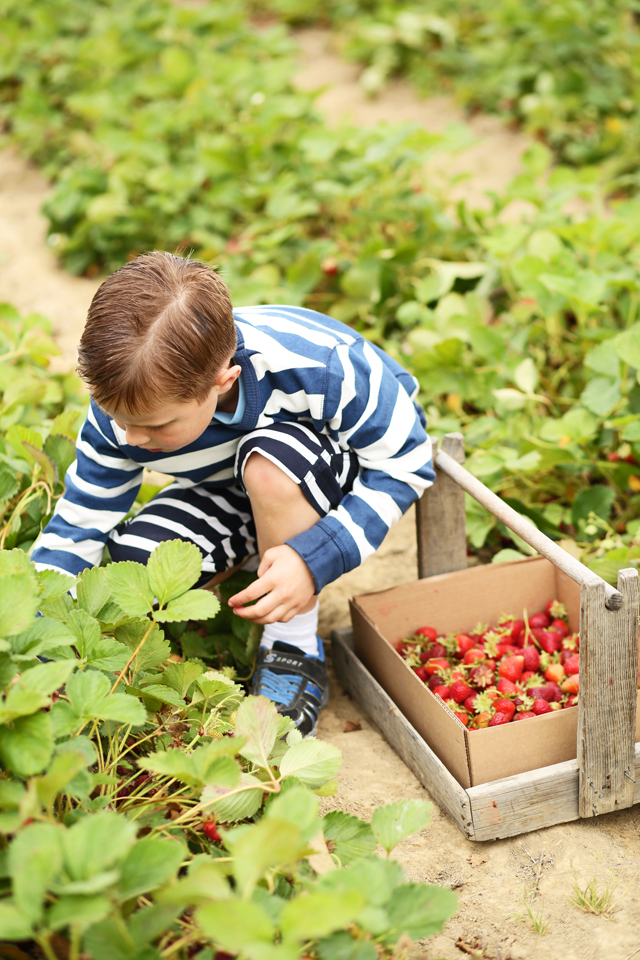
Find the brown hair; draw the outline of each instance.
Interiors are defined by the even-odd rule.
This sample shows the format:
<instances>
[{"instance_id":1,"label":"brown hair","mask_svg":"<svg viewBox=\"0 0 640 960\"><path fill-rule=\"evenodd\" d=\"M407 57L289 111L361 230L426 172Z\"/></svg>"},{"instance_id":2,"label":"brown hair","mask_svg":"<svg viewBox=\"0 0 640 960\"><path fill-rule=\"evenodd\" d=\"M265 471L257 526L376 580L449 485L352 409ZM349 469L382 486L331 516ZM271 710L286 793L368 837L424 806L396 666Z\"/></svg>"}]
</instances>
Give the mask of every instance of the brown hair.
<instances>
[{"instance_id":1,"label":"brown hair","mask_svg":"<svg viewBox=\"0 0 640 960\"><path fill-rule=\"evenodd\" d=\"M93 298L79 348L78 371L97 403L112 411L124 408L132 414L148 413L160 402L204 401L216 378L228 364L236 349L236 333L229 292L223 280L207 264L154 250L126 264L103 282Z\"/></svg>"}]
</instances>

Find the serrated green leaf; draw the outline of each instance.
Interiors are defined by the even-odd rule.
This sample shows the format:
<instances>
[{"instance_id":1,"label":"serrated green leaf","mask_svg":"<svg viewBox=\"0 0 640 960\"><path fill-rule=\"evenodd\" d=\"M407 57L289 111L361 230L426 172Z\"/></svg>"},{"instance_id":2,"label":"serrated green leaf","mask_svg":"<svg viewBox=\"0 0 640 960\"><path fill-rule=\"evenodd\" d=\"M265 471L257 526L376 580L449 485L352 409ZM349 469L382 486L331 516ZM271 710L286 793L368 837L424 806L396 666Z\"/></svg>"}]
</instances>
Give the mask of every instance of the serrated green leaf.
<instances>
[{"instance_id":1,"label":"serrated green leaf","mask_svg":"<svg viewBox=\"0 0 640 960\"><path fill-rule=\"evenodd\" d=\"M268 758L272 751L278 731L278 714L274 703L266 697L262 696L256 697L251 696L245 699L238 708L235 727L236 735L247 739L240 752L246 759L264 768L268 768Z\"/></svg>"},{"instance_id":2,"label":"serrated green leaf","mask_svg":"<svg viewBox=\"0 0 640 960\"><path fill-rule=\"evenodd\" d=\"M165 609L153 612L154 619L159 622L178 622L188 620L204 620L214 617L220 607L220 603L213 593L199 588L188 592L173 600L169 601Z\"/></svg>"},{"instance_id":3,"label":"serrated green leaf","mask_svg":"<svg viewBox=\"0 0 640 960\"><path fill-rule=\"evenodd\" d=\"M150 683L141 688L128 687L127 690L133 694L141 697L145 699L155 700L161 704L165 704L179 708L186 708L186 701L172 688L160 683Z\"/></svg>"},{"instance_id":4,"label":"serrated green leaf","mask_svg":"<svg viewBox=\"0 0 640 960\"><path fill-rule=\"evenodd\" d=\"M49 706L49 698L52 693L63 686L76 666L76 662L61 661L40 664L24 672L18 681L10 689L4 701L0 707L0 723L5 724L11 722L16 718L32 714L45 706Z\"/></svg>"},{"instance_id":5,"label":"serrated green leaf","mask_svg":"<svg viewBox=\"0 0 640 960\"><path fill-rule=\"evenodd\" d=\"M458 906L457 897L451 890L437 886L431 886L414 883L400 886L395 890L386 908L392 926L385 939L387 943L394 943L404 934L415 940L426 938L434 935L442 930L447 920L457 912Z\"/></svg>"},{"instance_id":6,"label":"serrated green leaf","mask_svg":"<svg viewBox=\"0 0 640 960\"><path fill-rule=\"evenodd\" d=\"M190 661L186 661L181 663L170 662L167 665L160 676L160 681L175 690L182 698L186 697L187 692L191 686L202 673L204 668L200 664Z\"/></svg>"},{"instance_id":7,"label":"serrated green leaf","mask_svg":"<svg viewBox=\"0 0 640 960\"><path fill-rule=\"evenodd\" d=\"M109 898L101 895L90 895L84 896L77 895L73 896L61 896L46 913L46 924L49 929L56 931L62 930L72 925L84 930L104 919L112 911L112 905Z\"/></svg>"},{"instance_id":8,"label":"serrated green leaf","mask_svg":"<svg viewBox=\"0 0 640 960\"><path fill-rule=\"evenodd\" d=\"M190 754L177 750L171 750L163 753L157 752L139 761L140 767L160 775L172 777L193 786L202 787L209 783L228 789L234 787L239 781L240 769L237 763L229 756L224 756L225 746L224 741L215 741L210 744L198 748Z\"/></svg>"},{"instance_id":9,"label":"serrated green leaf","mask_svg":"<svg viewBox=\"0 0 640 960\"><path fill-rule=\"evenodd\" d=\"M88 719L110 720L135 725L142 725L146 720L146 712L143 706L135 697L119 692L109 693L111 684L105 675L94 670L88 669L71 677L66 686L66 693L69 699L69 704L61 705L59 701L54 706L54 721L58 731L71 732ZM68 731L68 724L75 718L77 724ZM56 713L60 714L65 723L59 723ZM71 717L68 710L72 711Z\"/></svg>"},{"instance_id":10,"label":"serrated green leaf","mask_svg":"<svg viewBox=\"0 0 640 960\"><path fill-rule=\"evenodd\" d=\"M591 512L607 521L616 497L615 490L603 484L598 484L579 491L574 498L571 510L572 523L577 524L579 520L586 520Z\"/></svg>"},{"instance_id":11,"label":"serrated green leaf","mask_svg":"<svg viewBox=\"0 0 640 960\"><path fill-rule=\"evenodd\" d=\"M418 799L413 799L391 804L376 808L372 815L371 824L373 832L378 842L388 853L399 843L415 832L427 826L431 818L432 804Z\"/></svg>"},{"instance_id":12,"label":"serrated green leaf","mask_svg":"<svg viewBox=\"0 0 640 960\"><path fill-rule=\"evenodd\" d=\"M0 637L8 637L23 632L30 624L38 611L38 591L33 574L25 573L5 574L0 581L1 586L0 597Z\"/></svg>"},{"instance_id":13,"label":"serrated green leaf","mask_svg":"<svg viewBox=\"0 0 640 960\"><path fill-rule=\"evenodd\" d=\"M0 760L5 768L22 777L28 777L42 772L47 766L52 756L54 740L49 715L41 711L28 716L23 716L13 721L11 728L0 727Z\"/></svg>"},{"instance_id":14,"label":"serrated green leaf","mask_svg":"<svg viewBox=\"0 0 640 960\"><path fill-rule=\"evenodd\" d=\"M102 876L125 857L134 844L136 833L136 824L114 811L106 810L81 819L62 834L61 842L66 871L71 881L85 881L97 876Z\"/></svg>"},{"instance_id":15,"label":"serrated green leaf","mask_svg":"<svg viewBox=\"0 0 640 960\"><path fill-rule=\"evenodd\" d=\"M334 745L312 739L308 739L292 746L282 759L280 765L280 773L282 777L293 776L297 777L301 782L314 789L318 788L328 780L332 779L342 763L342 754Z\"/></svg>"},{"instance_id":16,"label":"serrated green leaf","mask_svg":"<svg viewBox=\"0 0 640 960\"><path fill-rule=\"evenodd\" d=\"M142 617L151 612L153 607L154 593L150 586L146 568L141 564L130 561L123 561L106 567L108 585L119 607L128 615L132 617Z\"/></svg>"},{"instance_id":17,"label":"serrated green leaf","mask_svg":"<svg viewBox=\"0 0 640 960\"><path fill-rule=\"evenodd\" d=\"M62 830L54 824L35 823L22 830L9 846L8 861L9 872L12 880L12 890L16 905L33 924L38 923L42 917L45 895L62 866L62 848L61 844Z\"/></svg>"},{"instance_id":18,"label":"serrated green leaf","mask_svg":"<svg viewBox=\"0 0 640 960\"><path fill-rule=\"evenodd\" d=\"M74 778L78 773L86 767L86 757L81 750L72 751L68 750L55 756L46 774L33 781L38 799L43 807L48 811L51 807L56 797Z\"/></svg>"},{"instance_id":19,"label":"serrated green leaf","mask_svg":"<svg viewBox=\"0 0 640 960\"><path fill-rule=\"evenodd\" d=\"M374 945L370 940L362 940L354 938L348 931L340 931L327 938L321 940L316 949L321 960L376 960L378 955Z\"/></svg>"},{"instance_id":20,"label":"serrated green leaf","mask_svg":"<svg viewBox=\"0 0 640 960\"><path fill-rule=\"evenodd\" d=\"M294 897L285 904L281 914L280 927L283 938L304 942L325 937L353 922L366 902L365 896L355 891L348 891L337 893L316 890Z\"/></svg>"},{"instance_id":21,"label":"serrated green leaf","mask_svg":"<svg viewBox=\"0 0 640 960\"><path fill-rule=\"evenodd\" d=\"M147 564L147 569L150 585L161 607L188 591L200 577L202 568L202 554L196 545L177 539L161 542L151 555Z\"/></svg>"},{"instance_id":22,"label":"serrated green leaf","mask_svg":"<svg viewBox=\"0 0 640 960\"><path fill-rule=\"evenodd\" d=\"M72 645L76 638L74 633L63 624L56 620L42 616L34 619L30 626L26 630L12 638L12 647L14 656L19 660L23 658L31 659L44 653L59 648Z\"/></svg>"},{"instance_id":23,"label":"serrated green leaf","mask_svg":"<svg viewBox=\"0 0 640 960\"><path fill-rule=\"evenodd\" d=\"M118 897L123 901L155 890L163 884L174 878L186 854L186 848L180 840L146 837L137 841L130 850L122 866L121 878L118 887Z\"/></svg>"},{"instance_id":24,"label":"serrated green leaf","mask_svg":"<svg viewBox=\"0 0 640 960\"><path fill-rule=\"evenodd\" d=\"M39 599L41 601L50 600L65 594L72 589L76 582L76 578L70 575L64 574L58 571L50 570L42 570L37 572L36 577L38 582L42 588Z\"/></svg>"},{"instance_id":25,"label":"serrated green leaf","mask_svg":"<svg viewBox=\"0 0 640 960\"><path fill-rule=\"evenodd\" d=\"M104 607L111 597L111 587L107 568L102 567L91 567L82 572L77 582L77 598L80 608L89 615L98 619L97 615Z\"/></svg>"},{"instance_id":26,"label":"serrated green leaf","mask_svg":"<svg viewBox=\"0 0 640 960\"><path fill-rule=\"evenodd\" d=\"M216 866L214 862L203 862L190 869L188 875L174 884L157 892L155 899L159 902L187 906L203 904L211 900L225 899L231 897L231 889L227 880L220 868Z\"/></svg>"},{"instance_id":27,"label":"serrated green leaf","mask_svg":"<svg viewBox=\"0 0 640 960\"><path fill-rule=\"evenodd\" d=\"M270 870L290 868L308 852L307 842L302 833L294 823L275 818L264 818L257 823L245 828L229 831L225 835L225 845L233 855L233 873L239 893L244 897L248 897L259 880Z\"/></svg>"},{"instance_id":28,"label":"serrated green leaf","mask_svg":"<svg viewBox=\"0 0 640 960\"><path fill-rule=\"evenodd\" d=\"M234 822L253 816L261 806L264 784L251 774L241 773L239 785L230 792L227 787L222 787L212 784L206 786L201 793L201 800L207 803L207 808L213 812L221 823Z\"/></svg>"},{"instance_id":29,"label":"serrated green leaf","mask_svg":"<svg viewBox=\"0 0 640 960\"><path fill-rule=\"evenodd\" d=\"M16 942L25 941L31 938L32 934L32 925L29 919L16 904L9 900L4 899L0 901L0 939L4 941Z\"/></svg>"},{"instance_id":30,"label":"serrated green leaf","mask_svg":"<svg viewBox=\"0 0 640 960\"><path fill-rule=\"evenodd\" d=\"M325 840L330 844L330 848L344 865L374 852L377 842L369 823L340 810L333 810L324 816L322 823Z\"/></svg>"},{"instance_id":31,"label":"serrated green leaf","mask_svg":"<svg viewBox=\"0 0 640 960\"><path fill-rule=\"evenodd\" d=\"M213 903L200 907L195 914L197 924L213 942L220 945L224 950L235 953L246 953L251 945L257 942L271 943L275 932L273 922L263 908L253 901L225 900L218 903Z\"/></svg>"},{"instance_id":32,"label":"serrated green leaf","mask_svg":"<svg viewBox=\"0 0 640 960\"><path fill-rule=\"evenodd\" d=\"M154 624L153 628L144 645L131 663L130 669L134 676L143 670L151 670L158 667L167 660L171 652L170 644L159 627ZM140 621L132 621L115 628L115 638L126 647L130 655L136 650L149 627L149 621L145 619Z\"/></svg>"}]
</instances>

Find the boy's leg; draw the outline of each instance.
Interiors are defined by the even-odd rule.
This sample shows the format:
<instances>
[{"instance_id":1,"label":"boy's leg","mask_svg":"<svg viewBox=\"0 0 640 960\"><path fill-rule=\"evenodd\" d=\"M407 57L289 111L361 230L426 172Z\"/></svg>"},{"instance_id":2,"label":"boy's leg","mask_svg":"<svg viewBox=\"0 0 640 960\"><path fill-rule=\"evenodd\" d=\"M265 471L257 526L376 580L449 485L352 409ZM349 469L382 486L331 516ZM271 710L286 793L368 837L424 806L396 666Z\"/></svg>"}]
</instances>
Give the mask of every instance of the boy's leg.
<instances>
[{"instance_id":1,"label":"boy's leg","mask_svg":"<svg viewBox=\"0 0 640 960\"><path fill-rule=\"evenodd\" d=\"M353 452L343 450L331 439L302 424L280 423L249 434L240 444L236 472L248 493L256 527L260 555L270 548L278 546L307 529L339 503L351 487L360 468ZM291 716L304 736L314 733L319 712L328 699L328 685L322 640L317 636L318 602L315 596L299 613L287 622L269 624L264 628L252 690L256 694L264 694L277 703L279 711Z\"/></svg>"}]
</instances>

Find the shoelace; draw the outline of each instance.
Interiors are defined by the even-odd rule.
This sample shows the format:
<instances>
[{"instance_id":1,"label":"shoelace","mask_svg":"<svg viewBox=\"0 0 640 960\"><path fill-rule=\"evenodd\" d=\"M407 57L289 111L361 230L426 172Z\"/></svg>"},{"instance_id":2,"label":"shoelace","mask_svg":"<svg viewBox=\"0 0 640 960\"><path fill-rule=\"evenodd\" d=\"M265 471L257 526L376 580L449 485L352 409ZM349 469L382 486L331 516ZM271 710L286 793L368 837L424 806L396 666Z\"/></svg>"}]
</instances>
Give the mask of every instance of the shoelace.
<instances>
[{"instance_id":1,"label":"shoelace","mask_svg":"<svg viewBox=\"0 0 640 960\"><path fill-rule=\"evenodd\" d=\"M300 686L301 677L296 675L278 674L268 670L263 670L260 676L259 689L259 693L266 696L275 702L280 703L286 706L293 702L299 690Z\"/></svg>"}]
</instances>

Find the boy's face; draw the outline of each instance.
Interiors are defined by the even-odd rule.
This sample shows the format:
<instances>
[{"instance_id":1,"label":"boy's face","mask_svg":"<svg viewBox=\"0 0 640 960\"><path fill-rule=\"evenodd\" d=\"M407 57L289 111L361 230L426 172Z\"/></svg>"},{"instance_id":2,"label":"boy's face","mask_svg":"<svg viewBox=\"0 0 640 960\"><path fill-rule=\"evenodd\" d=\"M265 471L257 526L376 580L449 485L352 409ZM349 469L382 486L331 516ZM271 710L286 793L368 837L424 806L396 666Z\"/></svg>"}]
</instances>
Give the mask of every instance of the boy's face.
<instances>
[{"instance_id":1,"label":"boy's face","mask_svg":"<svg viewBox=\"0 0 640 960\"><path fill-rule=\"evenodd\" d=\"M216 380L210 392L204 401L160 401L151 411L138 415L123 411L105 409L105 412L126 435L126 444L152 452L172 452L187 446L199 438L208 426L222 396L230 391L234 385L241 370L238 365L226 369Z\"/></svg>"}]
</instances>

